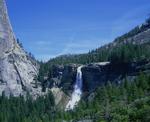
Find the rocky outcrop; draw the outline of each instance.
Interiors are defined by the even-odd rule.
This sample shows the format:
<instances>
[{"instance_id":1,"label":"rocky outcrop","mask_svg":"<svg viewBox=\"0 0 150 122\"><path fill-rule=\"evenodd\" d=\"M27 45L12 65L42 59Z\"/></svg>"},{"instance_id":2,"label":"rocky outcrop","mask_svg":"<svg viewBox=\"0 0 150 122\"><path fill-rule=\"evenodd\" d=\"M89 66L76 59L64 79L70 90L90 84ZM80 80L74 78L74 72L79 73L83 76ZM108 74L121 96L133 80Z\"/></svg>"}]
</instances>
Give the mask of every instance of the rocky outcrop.
<instances>
[{"instance_id":1,"label":"rocky outcrop","mask_svg":"<svg viewBox=\"0 0 150 122\"><path fill-rule=\"evenodd\" d=\"M148 29L146 30L141 32L131 37L125 39L121 41L117 41L119 40L113 42L112 44L113 46L123 44L128 44L129 43L139 45L146 43L149 43L150 41L150 29Z\"/></svg>"},{"instance_id":2,"label":"rocky outcrop","mask_svg":"<svg viewBox=\"0 0 150 122\"><path fill-rule=\"evenodd\" d=\"M46 76L46 80L45 81L46 86L51 90L53 94L55 99L55 103L58 107L63 109L66 105L70 99L73 89L74 83L75 83L77 68L80 65L76 64L69 64L64 66L62 65L53 65L49 75L50 76Z\"/></svg>"},{"instance_id":3,"label":"rocky outcrop","mask_svg":"<svg viewBox=\"0 0 150 122\"><path fill-rule=\"evenodd\" d=\"M64 108L68 102L69 100L69 96L68 96L63 92L61 88L56 87L52 87L54 88L51 88L51 90L53 94L55 99L55 103L59 108L64 109Z\"/></svg>"},{"instance_id":4,"label":"rocky outcrop","mask_svg":"<svg viewBox=\"0 0 150 122\"><path fill-rule=\"evenodd\" d=\"M150 61L148 60L142 60L142 61L126 63L114 64L111 63L106 65L102 65L98 64L99 63L87 65L82 68L83 78L83 90L86 92L92 91L96 89L99 86L103 84L106 84L108 81L116 83L120 83L125 77L129 78L131 80L135 78L141 71L146 73L150 73Z\"/></svg>"},{"instance_id":5,"label":"rocky outcrop","mask_svg":"<svg viewBox=\"0 0 150 122\"><path fill-rule=\"evenodd\" d=\"M142 61L135 62L123 63L119 63L115 64L107 62L95 63L90 64L86 65L83 65L82 69L83 83L83 93L88 94L95 90L98 87L102 85L107 83L109 81L117 84L123 81L125 79L123 78L128 78L130 81L134 79L137 75L139 75L141 71L146 73L150 73L150 60L140 60ZM50 88L57 87L61 89L66 95L71 96L71 94L73 91L73 87L75 83L76 79L77 67L81 66L78 64L71 64L69 65L64 66L61 69L62 72L60 73L59 66L55 66L55 74L59 74L53 78L51 78L51 83L53 83Z\"/></svg>"},{"instance_id":6,"label":"rocky outcrop","mask_svg":"<svg viewBox=\"0 0 150 122\"><path fill-rule=\"evenodd\" d=\"M48 78L49 79L48 82L48 87L50 88L57 87L62 88L65 93L66 90L66 93L71 94L76 77L77 67L78 69L79 64L69 64L64 66L58 65L54 65L52 68L52 74L50 79Z\"/></svg>"},{"instance_id":7,"label":"rocky outcrop","mask_svg":"<svg viewBox=\"0 0 150 122\"><path fill-rule=\"evenodd\" d=\"M37 88L35 88L37 73L38 75L38 64L37 66L35 62L33 65L33 62L27 57L29 57L25 51L21 48L17 42L12 29L7 12L7 10L6 5L4 0L0 0L0 93L1 95L3 91L8 97L11 94L15 96L17 96L21 94L23 95L27 92L28 92L35 96L35 95L40 93L41 90Z\"/></svg>"},{"instance_id":8,"label":"rocky outcrop","mask_svg":"<svg viewBox=\"0 0 150 122\"><path fill-rule=\"evenodd\" d=\"M74 84L76 79L77 67L80 65L75 64L71 64L66 66L65 65L64 70L62 74L61 84L59 85L64 89L62 90L67 92L65 93L68 93L70 95L72 93Z\"/></svg>"}]
</instances>

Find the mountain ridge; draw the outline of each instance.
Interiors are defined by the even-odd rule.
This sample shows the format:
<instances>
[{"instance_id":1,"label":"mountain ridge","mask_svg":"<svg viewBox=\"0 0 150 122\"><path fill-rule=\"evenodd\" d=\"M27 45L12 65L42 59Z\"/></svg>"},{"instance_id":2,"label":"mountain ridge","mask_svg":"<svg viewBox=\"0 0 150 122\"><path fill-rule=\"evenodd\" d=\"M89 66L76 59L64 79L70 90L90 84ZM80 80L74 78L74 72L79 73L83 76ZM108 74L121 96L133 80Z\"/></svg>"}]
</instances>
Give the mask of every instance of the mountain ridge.
<instances>
[{"instance_id":1,"label":"mountain ridge","mask_svg":"<svg viewBox=\"0 0 150 122\"><path fill-rule=\"evenodd\" d=\"M49 60L49 61L46 62L49 64L51 64L56 61L57 63L57 60L60 65L62 61L62 64L66 62L66 64L69 63L73 63L75 62L83 64L84 63L90 63L90 61L79 62L76 60L81 60L79 59L84 58L88 56L88 54L93 54L93 55L97 53L103 52L103 51L108 49L115 48L115 46L119 46L125 44L132 44L136 45L140 44L149 43L150 33L150 18L148 18L142 25L138 26L137 26L133 29L127 33L122 35L123 36L118 37L111 42L91 51L88 52L90 53L78 54L71 54L58 56ZM103 60L98 59L101 61L107 61L105 60L107 59ZM67 59L71 61L66 61L64 60L68 60ZM59 60L61 61L58 61Z\"/></svg>"},{"instance_id":2,"label":"mountain ridge","mask_svg":"<svg viewBox=\"0 0 150 122\"><path fill-rule=\"evenodd\" d=\"M76 71L78 66L83 65L84 65L83 70L82 68L83 74L83 90L84 94L83 96L87 97L91 92L96 90L96 89L102 85L107 84L109 80L113 83L118 84L124 81L125 78L130 79L128 80L133 81L133 79L139 75L140 71L145 72L149 72L150 56L150 22L149 20L147 24L144 23L141 27L138 26L126 34L122 36L117 38L112 42L90 52L85 54L67 55L58 56L58 57L52 59L45 63L41 63L41 67L40 67L38 80L43 84L44 89L51 89L55 88L59 89L66 94L66 95L71 96L71 95L75 81ZM99 65L99 62L110 62L110 64L105 66L103 66ZM57 100L57 96L55 96L56 101ZM66 102L68 100L67 96L66 98ZM61 99L60 102L61 104Z\"/></svg>"}]
</instances>

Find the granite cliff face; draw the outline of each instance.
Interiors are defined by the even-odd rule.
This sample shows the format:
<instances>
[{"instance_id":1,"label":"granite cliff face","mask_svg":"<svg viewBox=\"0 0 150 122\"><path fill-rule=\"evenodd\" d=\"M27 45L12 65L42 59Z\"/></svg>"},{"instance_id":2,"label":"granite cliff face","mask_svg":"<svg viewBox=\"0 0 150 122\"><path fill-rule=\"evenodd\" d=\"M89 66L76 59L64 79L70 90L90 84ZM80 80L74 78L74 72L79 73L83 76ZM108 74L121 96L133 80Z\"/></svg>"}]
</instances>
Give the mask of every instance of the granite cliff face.
<instances>
[{"instance_id":1,"label":"granite cliff face","mask_svg":"<svg viewBox=\"0 0 150 122\"><path fill-rule=\"evenodd\" d=\"M11 94L15 96L17 96L21 94L24 95L27 91L31 93L32 95L39 94L40 90L41 89L35 88L35 83L36 83L35 79L38 73L38 66L31 61L28 57L29 57L25 51L21 48L17 42L12 29L7 12L7 10L5 0L0 0L0 94L5 93L5 95L9 96Z\"/></svg>"}]
</instances>

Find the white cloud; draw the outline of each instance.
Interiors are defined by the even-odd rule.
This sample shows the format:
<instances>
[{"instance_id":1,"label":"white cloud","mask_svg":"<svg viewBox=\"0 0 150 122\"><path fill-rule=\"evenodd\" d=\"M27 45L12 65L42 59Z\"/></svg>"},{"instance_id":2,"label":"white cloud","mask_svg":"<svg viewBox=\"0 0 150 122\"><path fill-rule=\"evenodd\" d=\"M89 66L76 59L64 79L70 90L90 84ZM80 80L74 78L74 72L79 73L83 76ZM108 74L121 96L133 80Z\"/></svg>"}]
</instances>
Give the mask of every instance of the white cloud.
<instances>
[{"instance_id":1,"label":"white cloud","mask_svg":"<svg viewBox=\"0 0 150 122\"><path fill-rule=\"evenodd\" d=\"M38 45L51 45L51 42L49 41L36 41L35 44Z\"/></svg>"},{"instance_id":2,"label":"white cloud","mask_svg":"<svg viewBox=\"0 0 150 122\"><path fill-rule=\"evenodd\" d=\"M74 40L74 42L72 41L66 44L65 47L58 55L69 54L69 53L72 54L73 53L74 54L81 53L85 53L89 51L89 49L94 49L99 47L104 44L105 44L106 40L105 42L106 39L103 39L99 40L95 41L97 40L83 40L79 42L75 42Z\"/></svg>"},{"instance_id":3,"label":"white cloud","mask_svg":"<svg viewBox=\"0 0 150 122\"><path fill-rule=\"evenodd\" d=\"M52 58L56 57L56 55L46 54L39 54L36 56L39 61L44 61L45 62L51 59Z\"/></svg>"}]
</instances>

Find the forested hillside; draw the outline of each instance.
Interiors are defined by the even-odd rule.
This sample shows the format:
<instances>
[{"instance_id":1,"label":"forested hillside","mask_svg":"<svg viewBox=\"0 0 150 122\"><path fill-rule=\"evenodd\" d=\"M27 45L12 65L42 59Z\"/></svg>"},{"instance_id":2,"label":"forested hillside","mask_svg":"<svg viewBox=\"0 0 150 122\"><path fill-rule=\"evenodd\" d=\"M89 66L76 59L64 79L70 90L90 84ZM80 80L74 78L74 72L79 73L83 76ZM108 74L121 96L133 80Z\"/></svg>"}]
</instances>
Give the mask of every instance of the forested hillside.
<instances>
[{"instance_id":1,"label":"forested hillside","mask_svg":"<svg viewBox=\"0 0 150 122\"><path fill-rule=\"evenodd\" d=\"M103 46L88 53L84 54L72 55L73 54L59 56L48 61L49 62L43 63L41 61L41 66L39 76L39 81L43 81L44 76L46 76L52 72L52 66L57 65L76 64L89 64L95 62L100 62L109 61L113 63L126 62L133 62L145 59L150 59L150 36L149 38L150 32L150 18L148 18L145 23L140 26L135 27L134 29L127 33L115 39L115 41L109 44ZM136 38L137 34L140 37ZM144 36L142 35L144 32L145 35ZM145 31L146 32L148 33L145 34ZM135 35L135 39L134 37Z\"/></svg>"},{"instance_id":2,"label":"forested hillside","mask_svg":"<svg viewBox=\"0 0 150 122\"><path fill-rule=\"evenodd\" d=\"M95 96L91 99L92 98L87 99L83 99L76 108L72 111L65 112L65 111L60 109L55 106L53 97L51 93L44 98L43 97L39 97L36 101L34 101L28 96L26 101L23 97L14 98L16 97L10 97L10 99L9 99L5 97L4 96L0 97L0 121L3 122L62 122L64 119L64 122L70 122L73 120L76 122L79 120L92 120L95 122L138 122L149 122L150 120L150 115L149 117L150 109L150 76L142 73L132 82L128 81L129 80L124 80L124 82L119 85L111 84L110 81L107 85L101 86L95 91Z\"/></svg>"},{"instance_id":3,"label":"forested hillside","mask_svg":"<svg viewBox=\"0 0 150 122\"><path fill-rule=\"evenodd\" d=\"M150 18L148 18L145 22L145 23L140 26L135 27L134 29L127 33L115 39L114 42L105 45L97 49L93 50L86 54L71 55L63 55L55 58L48 61L47 64L51 65L54 64L62 64L73 63L77 63L84 64L94 62L99 62L111 60L111 56L112 56L114 51L116 51L116 56L119 52L126 53L130 53L130 51L134 51L134 53L133 55L136 55L131 57L133 61L133 58L136 57L137 59L137 53L141 53L143 52L140 51L142 50L144 51L145 46L146 46L145 53L149 47L150 42L141 42L144 40L134 40L134 36L139 34L140 33L144 32L150 29ZM130 41L126 42L129 38L130 38ZM143 44L142 46L138 44ZM125 42L127 43L122 43ZM145 38L144 36L143 38ZM133 54L129 54L131 55ZM148 44L145 44L146 43ZM141 47L141 50L140 49ZM138 57L139 59L139 56Z\"/></svg>"}]
</instances>

